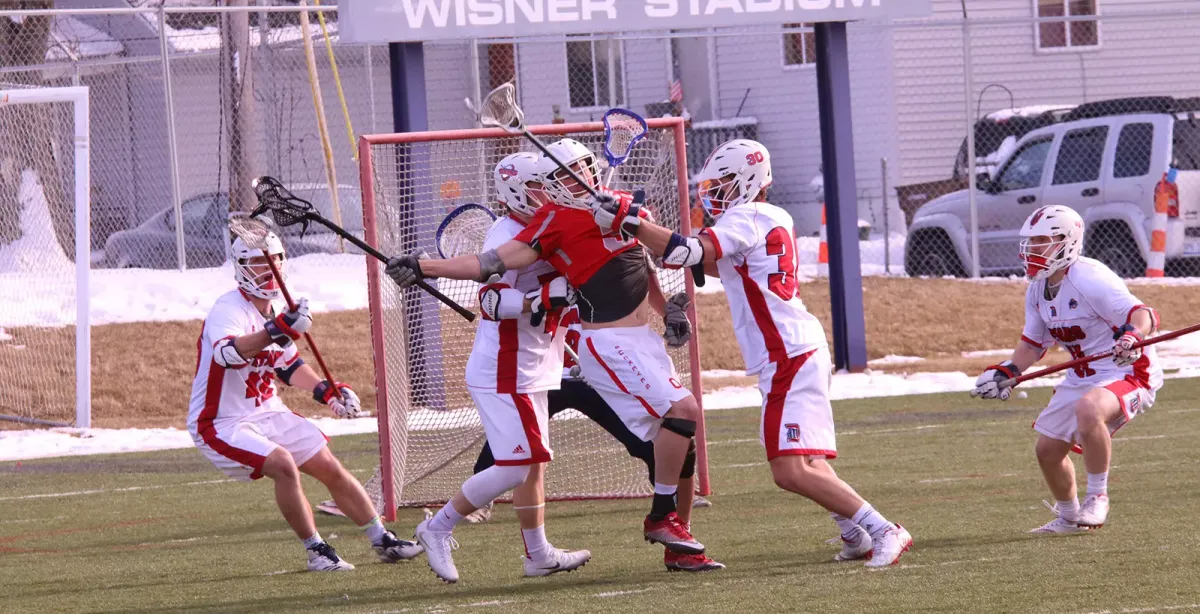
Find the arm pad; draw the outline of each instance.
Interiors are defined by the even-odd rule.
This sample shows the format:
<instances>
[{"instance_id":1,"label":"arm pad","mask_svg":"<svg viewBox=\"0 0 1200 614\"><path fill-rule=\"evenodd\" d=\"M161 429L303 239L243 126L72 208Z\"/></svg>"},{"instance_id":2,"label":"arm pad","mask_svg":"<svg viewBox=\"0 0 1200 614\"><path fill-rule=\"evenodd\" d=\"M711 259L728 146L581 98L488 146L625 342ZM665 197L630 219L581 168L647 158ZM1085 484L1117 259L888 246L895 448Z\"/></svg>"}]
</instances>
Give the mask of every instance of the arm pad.
<instances>
[{"instance_id":1,"label":"arm pad","mask_svg":"<svg viewBox=\"0 0 1200 614\"><path fill-rule=\"evenodd\" d=\"M508 270L494 248L482 253L477 256L481 271L478 281L482 283L487 281L494 275L502 275Z\"/></svg>"},{"instance_id":2,"label":"arm pad","mask_svg":"<svg viewBox=\"0 0 1200 614\"><path fill-rule=\"evenodd\" d=\"M517 319L521 317L524 310L524 292L498 284L485 286L480 290L479 297L481 310L485 318L489 320Z\"/></svg>"},{"instance_id":3,"label":"arm pad","mask_svg":"<svg viewBox=\"0 0 1200 614\"><path fill-rule=\"evenodd\" d=\"M299 367L305 364L304 360L302 358L298 358L291 365L285 368L277 368L274 370L277 377L285 384L290 385L290 379Z\"/></svg>"},{"instance_id":4,"label":"arm pad","mask_svg":"<svg viewBox=\"0 0 1200 614\"><path fill-rule=\"evenodd\" d=\"M221 339L214 344L213 353L213 360L220 366L227 369L237 369L247 366L250 362L240 354L235 347L235 337L232 336Z\"/></svg>"},{"instance_id":5,"label":"arm pad","mask_svg":"<svg viewBox=\"0 0 1200 614\"><path fill-rule=\"evenodd\" d=\"M677 269L685 267L690 267L703 262L704 254L703 246L697 237L685 237L677 233L673 233L663 253L663 264L666 269Z\"/></svg>"}]
</instances>

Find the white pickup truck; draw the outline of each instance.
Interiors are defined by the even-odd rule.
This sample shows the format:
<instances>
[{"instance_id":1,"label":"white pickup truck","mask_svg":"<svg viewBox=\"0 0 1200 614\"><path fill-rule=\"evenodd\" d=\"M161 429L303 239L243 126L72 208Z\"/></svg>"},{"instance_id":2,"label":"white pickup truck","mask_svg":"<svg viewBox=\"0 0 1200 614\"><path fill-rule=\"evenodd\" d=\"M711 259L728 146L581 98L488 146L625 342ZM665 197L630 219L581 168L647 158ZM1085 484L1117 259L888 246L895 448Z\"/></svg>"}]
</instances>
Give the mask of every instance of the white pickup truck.
<instances>
[{"instance_id":1,"label":"white pickup truck","mask_svg":"<svg viewBox=\"0 0 1200 614\"><path fill-rule=\"evenodd\" d=\"M1169 169L1174 169L1179 204L1168 211L1166 254L1168 273L1198 274L1200 265L1200 99L1153 97L1110 100L1079 105L1058 123L1027 133L1000 163L994 175L979 173L976 197L979 239L979 269L985 275L1020 273L1021 267L1018 253L1019 231L1026 218L1036 209L1047 204L1067 205L1078 211L1087 223L1083 255L1099 259L1123 277L1143 276L1154 225L1155 191ZM917 210L910 225L905 258L906 272L913 276L966 275L971 269L969 191L960 190L930 201Z\"/></svg>"}]
</instances>

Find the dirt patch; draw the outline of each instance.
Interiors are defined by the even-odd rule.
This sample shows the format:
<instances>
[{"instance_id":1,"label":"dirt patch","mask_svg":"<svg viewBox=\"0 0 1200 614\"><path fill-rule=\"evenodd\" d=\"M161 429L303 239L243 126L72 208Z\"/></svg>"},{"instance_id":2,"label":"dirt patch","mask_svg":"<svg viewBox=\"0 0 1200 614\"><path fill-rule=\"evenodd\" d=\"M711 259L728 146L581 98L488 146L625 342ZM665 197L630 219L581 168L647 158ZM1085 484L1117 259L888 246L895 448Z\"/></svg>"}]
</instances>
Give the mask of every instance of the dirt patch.
<instances>
[{"instance_id":1,"label":"dirt patch","mask_svg":"<svg viewBox=\"0 0 1200 614\"><path fill-rule=\"evenodd\" d=\"M877 368L895 372L954 371L977 372L1005 356L962 358L963 351L1011 348L1019 337L1023 323L1024 282L991 282L866 278L863 284L869 359L892 354L927 358L921 363ZM93 424L108 428L184 426L196 363L196 345L200 321L103 325L93 327ZM6 385L0 387L0 413L69 419L73 415L74 375L72 327L54 329L20 328L6 330L14 339L0 343L0 365ZM314 334L335 377L353 386L368 409L374 410L376 394L368 312L360 310L315 315ZM724 294L699 295L697 300L703 369L744 369ZM1193 323L1191 306L1200 301L1200 286L1166 286L1136 284L1130 287L1143 302L1158 308L1165 329L1176 329ZM801 285L801 297L829 332L832 323L827 282L809 282ZM469 326L456 320L442 328L455 361L464 360L472 342ZM281 395L290 408L303 415L329 415L326 409L313 401L310 392L284 388ZM728 381L705 382L708 389L725 385L753 385L753 380L733 377ZM463 395L461 382L443 382L447 396ZM1052 353L1043 362L1049 364L1066 359L1062 353ZM0 421L0 428L20 428L12 423Z\"/></svg>"}]
</instances>

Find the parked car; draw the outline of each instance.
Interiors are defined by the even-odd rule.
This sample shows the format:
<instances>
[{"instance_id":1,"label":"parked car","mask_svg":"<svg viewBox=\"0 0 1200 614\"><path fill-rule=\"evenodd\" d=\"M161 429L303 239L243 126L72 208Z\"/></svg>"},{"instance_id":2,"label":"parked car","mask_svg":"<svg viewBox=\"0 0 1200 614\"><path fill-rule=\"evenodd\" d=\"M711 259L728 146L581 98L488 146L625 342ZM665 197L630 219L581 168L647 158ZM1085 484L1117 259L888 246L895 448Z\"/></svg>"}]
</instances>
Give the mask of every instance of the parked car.
<instances>
[{"instance_id":1,"label":"parked car","mask_svg":"<svg viewBox=\"0 0 1200 614\"><path fill-rule=\"evenodd\" d=\"M988 114L978 120L974 126L977 173L986 173L994 177L1000 160L1007 158L1015 148L1018 140L1033 130L1059 122L1076 105L1036 105L999 110ZM968 188L968 140L964 137L953 165L948 179L898 186L896 190L900 209L904 212L907 224L911 224L914 212L927 202L945 194Z\"/></svg>"},{"instance_id":2,"label":"parked car","mask_svg":"<svg viewBox=\"0 0 1200 614\"><path fill-rule=\"evenodd\" d=\"M176 219L174 207L168 206L137 227L113 233L105 243L105 264L113 268L144 268L167 269L178 268L176 240ZM182 204L186 265L191 268L216 267L226 262L229 240L227 234L229 203L228 192L209 192L186 199ZM291 257L314 253L337 253L336 236L326 228L313 224L301 238L299 225L279 229L285 248ZM363 237L363 220L360 188L342 184L337 191L343 226L359 238ZM325 184L296 184L288 188L296 195L311 202L323 216L333 220L329 190ZM361 253L353 245L345 242L346 252Z\"/></svg>"},{"instance_id":3,"label":"parked car","mask_svg":"<svg viewBox=\"0 0 1200 614\"><path fill-rule=\"evenodd\" d=\"M1046 204L1066 205L1080 212L1087 226L1082 253L1102 261L1123 277L1143 276L1154 226L1155 190L1170 166L1177 169L1178 206L1168 210L1166 256L1168 265L1200 265L1200 117L1200 99L1155 97L1112 100L1080 105L1055 124L1030 132L1020 139L1011 154L1001 160L995 177L983 172L978 176L977 211L981 274L1010 274L1022 271L1018 253L1020 227L1031 212ZM905 268L909 275L964 275L972 269L969 242L970 215L967 190L960 190L926 203L914 215L906 244Z\"/></svg>"}]
</instances>

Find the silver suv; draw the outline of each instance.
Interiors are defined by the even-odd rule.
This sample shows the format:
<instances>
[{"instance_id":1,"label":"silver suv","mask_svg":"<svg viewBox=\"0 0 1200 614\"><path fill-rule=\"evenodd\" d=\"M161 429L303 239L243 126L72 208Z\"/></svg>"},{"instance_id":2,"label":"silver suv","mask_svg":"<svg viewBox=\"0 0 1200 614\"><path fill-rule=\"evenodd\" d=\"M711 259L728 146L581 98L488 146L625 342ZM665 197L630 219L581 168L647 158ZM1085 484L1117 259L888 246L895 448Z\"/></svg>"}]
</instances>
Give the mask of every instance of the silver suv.
<instances>
[{"instance_id":1,"label":"silver suv","mask_svg":"<svg viewBox=\"0 0 1200 614\"><path fill-rule=\"evenodd\" d=\"M1179 204L1168 210L1166 254L1168 265L1200 264L1200 117L1200 100L1156 97L1102 101L1080 105L1056 124L1032 131L1021 138L1009 155L1001 160L994 178L987 173L978 174L976 199L978 216L980 273L989 275L1020 273L1018 232L1026 218L1036 209L1047 204L1066 205L1081 213L1087 225L1083 254L1100 260L1125 278L1144 275L1154 223L1156 189L1173 167ZM907 274L964 276L971 270L969 192L961 190L930 201L918 209L909 228L905 260Z\"/></svg>"}]
</instances>

